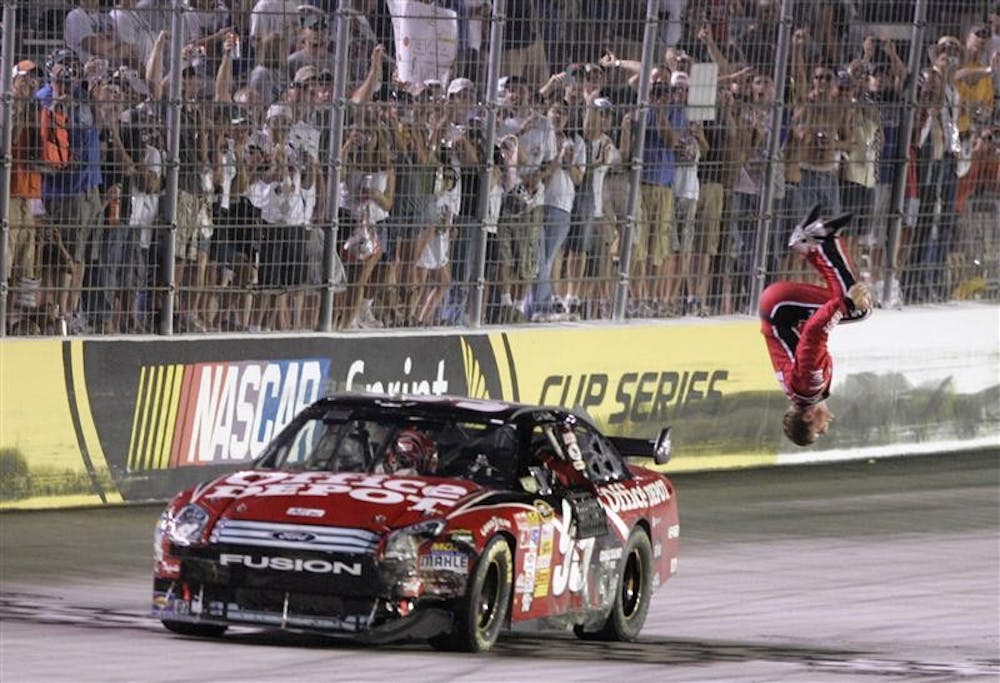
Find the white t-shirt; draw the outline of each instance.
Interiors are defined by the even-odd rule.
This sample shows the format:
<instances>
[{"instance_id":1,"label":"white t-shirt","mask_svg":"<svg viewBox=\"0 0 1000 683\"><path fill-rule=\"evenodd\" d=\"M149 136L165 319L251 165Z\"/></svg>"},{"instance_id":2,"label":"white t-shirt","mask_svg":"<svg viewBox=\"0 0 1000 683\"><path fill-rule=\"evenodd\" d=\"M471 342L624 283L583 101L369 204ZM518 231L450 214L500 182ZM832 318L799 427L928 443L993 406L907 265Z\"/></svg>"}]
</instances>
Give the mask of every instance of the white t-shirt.
<instances>
[{"instance_id":1,"label":"white t-shirt","mask_svg":"<svg viewBox=\"0 0 1000 683\"><path fill-rule=\"evenodd\" d=\"M349 211L354 219L361 222L366 215L372 223L379 223L388 218L389 213L374 201L365 197L364 189L366 176L371 176L370 187L385 193L387 185L387 175L385 171L368 174L354 172L350 173L340 184L341 205L345 210Z\"/></svg>"},{"instance_id":2,"label":"white t-shirt","mask_svg":"<svg viewBox=\"0 0 1000 683\"><path fill-rule=\"evenodd\" d=\"M568 212L572 210L576 189L568 169L563 166L560 160L560 164L555 170L546 183L544 205L558 208ZM561 159L564 150L572 149L572 165L578 168L582 173L585 169L586 157L586 144L581 136L575 135L563 139L557 155Z\"/></svg>"},{"instance_id":3,"label":"white t-shirt","mask_svg":"<svg viewBox=\"0 0 1000 683\"><path fill-rule=\"evenodd\" d=\"M603 133L595 140L590 141L589 145L590 149L587 161L592 168L591 177L594 200L593 210L595 219L603 217L604 187L605 178L611 166L621 163L621 153L608 135Z\"/></svg>"},{"instance_id":4,"label":"white t-shirt","mask_svg":"<svg viewBox=\"0 0 1000 683\"><path fill-rule=\"evenodd\" d=\"M548 118L536 113L533 113L526 118L517 116L506 119L501 128L500 137L509 134L518 137L519 149L518 163L522 173L538 172L543 164L555 158L557 153L555 130L552 123Z\"/></svg>"},{"instance_id":5,"label":"white t-shirt","mask_svg":"<svg viewBox=\"0 0 1000 683\"><path fill-rule=\"evenodd\" d=\"M300 3L293 0L258 0L251 11L250 22L250 36L259 39L270 33L280 33L285 27L296 28L299 23L299 14L297 8Z\"/></svg>"}]
</instances>

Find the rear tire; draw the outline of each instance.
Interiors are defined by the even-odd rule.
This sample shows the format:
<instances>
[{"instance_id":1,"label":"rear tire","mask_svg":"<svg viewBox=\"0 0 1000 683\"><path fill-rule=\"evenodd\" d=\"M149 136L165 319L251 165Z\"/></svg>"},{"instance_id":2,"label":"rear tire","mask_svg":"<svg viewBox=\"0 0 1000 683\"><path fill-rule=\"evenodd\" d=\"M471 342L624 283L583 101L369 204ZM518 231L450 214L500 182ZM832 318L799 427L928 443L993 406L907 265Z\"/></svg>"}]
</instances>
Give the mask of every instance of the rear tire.
<instances>
[{"instance_id":1,"label":"rear tire","mask_svg":"<svg viewBox=\"0 0 1000 683\"><path fill-rule=\"evenodd\" d=\"M581 626L574 627L574 633L579 639L609 641L632 642L636 640L644 624L648 611L651 597L652 559L652 551L649 538L642 528L634 528L624 549L620 566L614 605L603 627L597 632L587 632Z\"/></svg>"},{"instance_id":2,"label":"rear tire","mask_svg":"<svg viewBox=\"0 0 1000 683\"><path fill-rule=\"evenodd\" d=\"M487 545L479 559L469 580L466 594L459 600L451 633L432 638L429 643L437 649L448 649L474 653L487 651L493 647L507 618L512 591L512 558L511 551L504 538L496 535Z\"/></svg>"},{"instance_id":3,"label":"rear tire","mask_svg":"<svg viewBox=\"0 0 1000 683\"><path fill-rule=\"evenodd\" d=\"M168 630L179 635L208 638L216 638L222 636L226 631L228 627L224 625L192 623L186 622L167 620L161 620L164 627Z\"/></svg>"}]
</instances>

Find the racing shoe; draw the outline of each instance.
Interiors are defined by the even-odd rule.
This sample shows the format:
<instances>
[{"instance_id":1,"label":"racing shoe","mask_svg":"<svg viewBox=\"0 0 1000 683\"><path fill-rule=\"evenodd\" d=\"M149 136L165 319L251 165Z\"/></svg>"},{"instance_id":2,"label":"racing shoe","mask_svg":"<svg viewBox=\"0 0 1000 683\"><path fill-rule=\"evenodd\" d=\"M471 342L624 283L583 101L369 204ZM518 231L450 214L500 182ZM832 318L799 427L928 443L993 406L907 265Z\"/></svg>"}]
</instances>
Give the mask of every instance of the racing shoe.
<instances>
[{"instance_id":1,"label":"racing shoe","mask_svg":"<svg viewBox=\"0 0 1000 683\"><path fill-rule=\"evenodd\" d=\"M860 313L864 313L872 309L873 303L871 294L866 285L860 282L857 282L848 290L847 297L854 306L854 311Z\"/></svg>"},{"instance_id":2,"label":"racing shoe","mask_svg":"<svg viewBox=\"0 0 1000 683\"><path fill-rule=\"evenodd\" d=\"M814 204L809 213L795 226L788 242L788 245L792 250L802 254L807 254L816 243L816 238L807 230L819 222L820 204Z\"/></svg>"},{"instance_id":3,"label":"racing shoe","mask_svg":"<svg viewBox=\"0 0 1000 683\"><path fill-rule=\"evenodd\" d=\"M794 229L789 242L789 247L801 253L806 253L819 240L832 238L838 235L843 228L853 217L853 213L844 213L832 218L824 220L819 219L820 204L815 204L807 215Z\"/></svg>"}]
</instances>

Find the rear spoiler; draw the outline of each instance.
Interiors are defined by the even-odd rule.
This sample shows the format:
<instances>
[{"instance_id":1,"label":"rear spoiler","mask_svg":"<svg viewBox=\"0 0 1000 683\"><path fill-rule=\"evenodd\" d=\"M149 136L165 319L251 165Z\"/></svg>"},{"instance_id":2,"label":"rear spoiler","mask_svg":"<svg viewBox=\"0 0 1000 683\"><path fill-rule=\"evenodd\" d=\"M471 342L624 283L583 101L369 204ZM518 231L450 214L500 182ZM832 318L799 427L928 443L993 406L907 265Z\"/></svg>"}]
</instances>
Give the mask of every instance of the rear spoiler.
<instances>
[{"instance_id":1,"label":"rear spoiler","mask_svg":"<svg viewBox=\"0 0 1000 683\"><path fill-rule=\"evenodd\" d=\"M663 465L670 461L672 447L671 440L672 428L668 426L663 429L655 440L637 438L610 436L609 439L619 452L626 457L651 457L657 465Z\"/></svg>"}]
</instances>

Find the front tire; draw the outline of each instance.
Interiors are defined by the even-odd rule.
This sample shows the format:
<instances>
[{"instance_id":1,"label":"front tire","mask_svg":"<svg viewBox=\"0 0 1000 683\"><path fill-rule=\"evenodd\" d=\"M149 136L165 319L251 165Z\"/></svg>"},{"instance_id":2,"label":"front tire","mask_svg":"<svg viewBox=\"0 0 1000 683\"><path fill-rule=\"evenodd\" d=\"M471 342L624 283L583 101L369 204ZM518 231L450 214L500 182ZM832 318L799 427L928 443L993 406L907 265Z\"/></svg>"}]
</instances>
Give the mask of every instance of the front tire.
<instances>
[{"instance_id":1,"label":"front tire","mask_svg":"<svg viewBox=\"0 0 1000 683\"><path fill-rule=\"evenodd\" d=\"M164 627L168 630L179 635L206 638L216 638L222 636L226 631L228 627L223 625L194 623L168 620L161 620Z\"/></svg>"},{"instance_id":2,"label":"front tire","mask_svg":"<svg viewBox=\"0 0 1000 683\"><path fill-rule=\"evenodd\" d=\"M636 640L644 624L648 612L652 589L652 551L649 538L642 528L634 528L627 541L620 566L614 605L603 627L597 632L586 632L580 627L574 628L575 633L580 639L609 641L632 642Z\"/></svg>"},{"instance_id":3,"label":"front tire","mask_svg":"<svg viewBox=\"0 0 1000 683\"><path fill-rule=\"evenodd\" d=\"M473 653L487 651L493 647L507 618L512 591L512 558L511 551L504 538L496 535L487 545L479 559L469 580L466 594L460 599L456 609L452 632L432 639L431 645L439 649L451 649Z\"/></svg>"}]
</instances>

